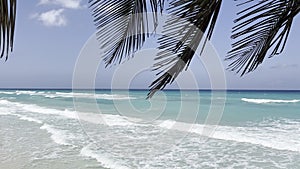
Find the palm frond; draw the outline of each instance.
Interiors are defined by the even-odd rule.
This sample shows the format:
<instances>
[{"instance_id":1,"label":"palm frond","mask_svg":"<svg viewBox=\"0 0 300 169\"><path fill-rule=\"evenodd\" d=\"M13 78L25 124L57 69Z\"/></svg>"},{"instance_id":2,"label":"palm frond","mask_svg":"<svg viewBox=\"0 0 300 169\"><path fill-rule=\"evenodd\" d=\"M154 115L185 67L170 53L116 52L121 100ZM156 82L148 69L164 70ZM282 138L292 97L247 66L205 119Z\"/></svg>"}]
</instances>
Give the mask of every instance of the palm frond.
<instances>
[{"instance_id":1,"label":"palm frond","mask_svg":"<svg viewBox=\"0 0 300 169\"><path fill-rule=\"evenodd\" d=\"M4 58L2 57L5 56L7 61L9 52L13 50L13 48L14 32L15 28L16 8L16 0L1 0L0 3L0 48L0 58Z\"/></svg>"},{"instance_id":2,"label":"palm frond","mask_svg":"<svg viewBox=\"0 0 300 169\"><path fill-rule=\"evenodd\" d=\"M148 94L148 98L152 97L157 90L161 90L168 84L172 83L181 71L185 68L187 68L195 53L202 39L208 40L211 36L218 16L222 1L222 0L174 0L170 2L170 6L168 10L172 16L167 19L163 32L163 36L159 40L160 45L159 48L162 51L158 53L155 64L154 65L153 70L161 70L157 75L161 75L150 85L151 88ZM205 43L204 41L202 48L204 47Z\"/></svg>"},{"instance_id":3,"label":"palm frond","mask_svg":"<svg viewBox=\"0 0 300 169\"><path fill-rule=\"evenodd\" d=\"M103 58L107 66L114 63L121 63L123 59L134 54L138 50L141 48L149 34L149 16L146 11L150 10L153 12L152 19L154 29L157 25L157 12L162 10L164 0L150 0L150 2L147 0L89 0L90 8L92 11L94 19L94 22L98 30L97 35L99 43L100 41L101 48L105 50L105 55Z\"/></svg>"},{"instance_id":4,"label":"palm frond","mask_svg":"<svg viewBox=\"0 0 300 169\"><path fill-rule=\"evenodd\" d=\"M228 52L227 60L234 60L229 66L230 70L239 72L242 71L241 75L243 75L254 70L262 63L269 51L270 51L270 57L280 54L284 49L294 18L300 11L300 0L263 0L257 1L249 0L238 5L239 6L246 6L245 9L237 14L241 16L234 21L237 24L233 27L233 31L232 39L237 40L232 45L232 50Z\"/></svg>"}]
</instances>

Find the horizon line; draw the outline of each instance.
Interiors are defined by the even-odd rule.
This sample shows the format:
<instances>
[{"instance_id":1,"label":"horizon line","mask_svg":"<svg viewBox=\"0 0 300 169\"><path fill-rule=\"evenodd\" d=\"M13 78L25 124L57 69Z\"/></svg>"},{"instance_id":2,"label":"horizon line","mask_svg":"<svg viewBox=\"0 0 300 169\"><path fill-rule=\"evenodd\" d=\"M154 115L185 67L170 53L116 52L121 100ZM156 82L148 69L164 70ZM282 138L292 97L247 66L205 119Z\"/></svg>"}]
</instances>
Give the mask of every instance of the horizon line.
<instances>
[{"instance_id":1,"label":"horizon line","mask_svg":"<svg viewBox=\"0 0 300 169\"><path fill-rule=\"evenodd\" d=\"M161 91L264 91L269 92L267 91L273 92L271 91L278 92L282 91L287 92L291 92L296 91L296 92L300 91L300 89L211 89L203 88L201 89L164 89ZM71 88L0 88L0 90L111 90L118 90L123 91L127 90L132 91L149 91L149 89L134 88L130 89L121 89L101 88L90 89L86 88L75 89Z\"/></svg>"}]
</instances>

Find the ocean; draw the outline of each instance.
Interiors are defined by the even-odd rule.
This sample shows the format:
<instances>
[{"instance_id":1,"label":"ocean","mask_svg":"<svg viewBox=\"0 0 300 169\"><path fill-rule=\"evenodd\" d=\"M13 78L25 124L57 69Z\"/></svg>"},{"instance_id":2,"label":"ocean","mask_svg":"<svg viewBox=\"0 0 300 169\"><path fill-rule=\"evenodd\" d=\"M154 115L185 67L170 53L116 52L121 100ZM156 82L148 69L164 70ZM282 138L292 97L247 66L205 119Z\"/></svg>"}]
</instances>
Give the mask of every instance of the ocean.
<instances>
[{"instance_id":1,"label":"ocean","mask_svg":"<svg viewBox=\"0 0 300 169\"><path fill-rule=\"evenodd\" d=\"M147 90L114 91L104 90L89 91L85 90L33 90L0 90L0 169L79 169L108 168L112 169L141 168L183 168L190 169L194 168L209 169L217 168L238 169L250 168L287 169L300 169L300 91L180 91L172 90L160 92L151 99L146 101Z\"/></svg>"}]
</instances>

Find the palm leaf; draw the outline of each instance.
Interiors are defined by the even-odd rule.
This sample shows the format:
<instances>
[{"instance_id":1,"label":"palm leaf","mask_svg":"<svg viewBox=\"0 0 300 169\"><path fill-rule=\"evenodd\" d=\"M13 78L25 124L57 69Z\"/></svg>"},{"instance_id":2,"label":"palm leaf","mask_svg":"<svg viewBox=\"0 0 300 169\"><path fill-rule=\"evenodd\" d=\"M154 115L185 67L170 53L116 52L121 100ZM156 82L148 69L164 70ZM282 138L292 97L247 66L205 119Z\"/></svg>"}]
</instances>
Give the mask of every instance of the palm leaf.
<instances>
[{"instance_id":1,"label":"palm leaf","mask_svg":"<svg viewBox=\"0 0 300 169\"><path fill-rule=\"evenodd\" d=\"M16 0L1 0L0 3L0 15L1 13L0 20L0 58L6 57L6 61L8 58L8 53L13 50L13 46L14 34L15 27L16 9Z\"/></svg>"},{"instance_id":2,"label":"palm leaf","mask_svg":"<svg viewBox=\"0 0 300 169\"><path fill-rule=\"evenodd\" d=\"M89 0L90 7L92 11L94 19L94 22L98 29L97 36L100 43L101 47L105 51L104 60L107 66L114 63L121 63L123 59L134 54L138 50L141 48L149 34L149 25L147 12L149 9L153 12L152 19L155 28L157 25L157 12L162 10L164 0L150 0L149 4L146 0Z\"/></svg>"},{"instance_id":3,"label":"palm leaf","mask_svg":"<svg viewBox=\"0 0 300 169\"><path fill-rule=\"evenodd\" d=\"M172 83L178 75L183 69L188 67L188 65L192 59L201 41L204 37L205 41L211 37L219 12L222 0L174 0L170 2L170 6L168 10L172 16L167 19L163 32L163 36L159 40L160 45L159 48L162 51L158 53L154 66L153 70L159 70L159 74L158 72L157 75L161 75L150 85L151 88L148 94L148 98L152 97L157 90L161 90L168 84ZM201 46L204 47L205 43Z\"/></svg>"},{"instance_id":4,"label":"palm leaf","mask_svg":"<svg viewBox=\"0 0 300 169\"><path fill-rule=\"evenodd\" d=\"M239 6L246 6L245 9L237 14L241 16L234 21L237 24L233 27L233 31L232 39L237 40L232 45L232 50L228 53L227 60L234 60L229 66L230 70L239 72L242 71L241 76L256 69L263 61L270 50L270 57L280 54L284 49L294 18L300 11L300 0L265 0L257 1L249 0L238 5Z\"/></svg>"}]
</instances>

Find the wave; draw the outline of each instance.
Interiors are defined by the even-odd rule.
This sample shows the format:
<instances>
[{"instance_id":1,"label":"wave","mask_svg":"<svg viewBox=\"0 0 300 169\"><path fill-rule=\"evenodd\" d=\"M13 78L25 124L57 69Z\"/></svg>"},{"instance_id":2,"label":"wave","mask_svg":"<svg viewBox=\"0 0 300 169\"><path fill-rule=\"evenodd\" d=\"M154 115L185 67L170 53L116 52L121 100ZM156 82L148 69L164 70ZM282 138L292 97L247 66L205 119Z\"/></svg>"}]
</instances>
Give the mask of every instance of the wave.
<instances>
[{"instance_id":1,"label":"wave","mask_svg":"<svg viewBox=\"0 0 300 169\"><path fill-rule=\"evenodd\" d=\"M7 112L2 112L0 108L0 116L3 115L11 115L11 113Z\"/></svg>"},{"instance_id":2,"label":"wave","mask_svg":"<svg viewBox=\"0 0 300 169\"><path fill-rule=\"evenodd\" d=\"M119 168L125 169L129 169L128 167L124 166L123 166L119 164L115 161L114 161L110 158L106 157L105 158L103 153L99 154L98 154L91 149L89 145L87 146L82 148L80 154L83 156L89 157L95 159L100 163L102 167L113 169L121 169Z\"/></svg>"},{"instance_id":3,"label":"wave","mask_svg":"<svg viewBox=\"0 0 300 169\"><path fill-rule=\"evenodd\" d=\"M20 112L29 112L41 114L56 115L63 116L67 118L76 119L78 119L78 117L75 111L61 110L54 109L43 107L33 104L26 104L17 102L13 102L6 100L0 100L0 107L6 111L7 112L13 113Z\"/></svg>"},{"instance_id":4,"label":"wave","mask_svg":"<svg viewBox=\"0 0 300 169\"><path fill-rule=\"evenodd\" d=\"M0 100L0 112L4 115L5 115L18 112L30 112L40 114L48 115L52 115L64 117L70 119L81 120L95 124L101 124L111 126L125 126L136 125L132 122L135 119L129 120L130 118L123 116L117 115L103 114L99 114L87 112L79 112L66 109L65 110L61 110L49 108L44 107L33 104L26 104L17 102L13 102L6 100Z\"/></svg>"},{"instance_id":5,"label":"wave","mask_svg":"<svg viewBox=\"0 0 300 169\"><path fill-rule=\"evenodd\" d=\"M223 140L232 141L243 143L248 143L278 150L285 150L297 152L300 152L300 142L299 138L300 132L299 130L300 126L300 121L295 121L287 119L280 120L282 121L274 120L270 120L264 121L258 124L254 124L251 126L242 127L230 126L218 126L214 132L210 137L211 138ZM158 126L169 130L175 130L188 132L200 135L203 135L204 129L207 128L211 128L212 126L201 124L190 124L181 122L177 122L172 120L162 121Z\"/></svg>"},{"instance_id":6,"label":"wave","mask_svg":"<svg viewBox=\"0 0 300 169\"><path fill-rule=\"evenodd\" d=\"M0 94L4 94L8 95L17 94L14 92L4 91L0 91Z\"/></svg>"},{"instance_id":7,"label":"wave","mask_svg":"<svg viewBox=\"0 0 300 169\"><path fill-rule=\"evenodd\" d=\"M289 151L300 152L300 141L298 137L300 133L294 126L290 126L286 124L278 124L278 126L268 126L272 123L264 124L266 126L255 127L257 126L247 127L220 127L216 132L213 137L213 138L233 141L253 144L262 146L278 150L287 150ZM300 127L300 123L298 123L296 128ZM291 129L285 129L289 127Z\"/></svg>"},{"instance_id":8,"label":"wave","mask_svg":"<svg viewBox=\"0 0 300 169\"><path fill-rule=\"evenodd\" d=\"M22 120L39 124L43 124L42 127L41 125L40 129L45 130L49 133L51 134L51 139L56 143L62 145L71 145L65 140L73 138L71 137L74 137L70 134L66 134L67 131L61 130L56 129L55 127L47 124L45 124L40 120L39 119L23 115L17 113L26 113L30 112L42 114L61 115L65 117L72 118L74 118L74 116L65 112L62 112L58 110L45 108L35 105L18 103L16 102L12 102L5 100L0 100L0 112L4 111L5 112L10 112L8 113L1 113L0 115L8 115L15 116Z\"/></svg>"},{"instance_id":9,"label":"wave","mask_svg":"<svg viewBox=\"0 0 300 169\"><path fill-rule=\"evenodd\" d=\"M51 134L51 139L56 143L62 145L72 145L66 141L69 139L75 138L74 137L74 136L70 134L67 134L67 131L61 130L56 129L55 127L47 124L44 124L44 125L40 127L40 129L45 130L49 133Z\"/></svg>"},{"instance_id":10,"label":"wave","mask_svg":"<svg viewBox=\"0 0 300 169\"><path fill-rule=\"evenodd\" d=\"M246 102L259 104L272 103L296 103L300 102L300 100L295 100L297 99L291 100L283 100L267 99L256 99L242 98L241 100Z\"/></svg>"},{"instance_id":11,"label":"wave","mask_svg":"<svg viewBox=\"0 0 300 169\"><path fill-rule=\"evenodd\" d=\"M18 91L18 90L14 93L17 95L22 95L20 94L29 95L34 95L38 92L34 91L22 91L24 90Z\"/></svg>"},{"instance_id":12,"label":"wave","mask_svg":"<svg viewBox=\"0 0 300 169\"><path fill-rule=\"evenodd\" d=\"M158 125L159 127L169 129L173 128L173 127L177 122L178 124L178 122L171 120L164 120L166 121L161 121Z\"/></svg>"},{"instance_id":13,"label":"wave","mask_svg":"<svg viewBox=\"0 0 300 169\"><path fill-rule=\"evenodd\" d=\"M135 99L137 98L126 96L127 95L110 94L103 94L85 93L80 93L72 92L68 93L64 92L57 92L54 94L49 94L45 95L45 97L52 98L60 97L67 98L83 98L96 99L113 100L126 100Z\"/></svg>"},{"instance_id":14,"label":"wave","mask_svg":"<svg viewBox=\"0 0 300 169\"><path fill-rule=\"evenodd\" d=\"M298 136L300 135L300 121L287 119L275 120L271 120L255 123L249 126L235 127L237 126L218 126L211 137L211 138L237 142L253 144L278 150L284 150L300 152L300 141ZM87 113L68 110L60 110L43 107L31 104L26 104L4 100L0 100L0 109L10 113L30 112L35 113L49 115L64 117L70 119L82 120L88 122L95 124L100 124L108 126L130 126L139 127L140 129L149 128L162 128L168 130L176 130L202 135L205 128L213 126L198 124L194 124L179 122L172 120L163 120L141 125L126 117L118 115L103 114ZM53 135L52 139L61 144L65 144L64 140L59 140L60 136L66 134L55 129L55 126L45 125L40 129L45 129ZM23 120L31 121L36 123L41 122L24 116ZM120 127L125 130L126 130L126 127ZM59 134L55 134L57 130Z\"/></svg>"},{"instance_id":15,"label":"wave","mask_svg":"<svg viewBox=\"0 0 300 169\"><path fill-rule=\"evenodd\" d=\"M30 122L34 122L40 124L44 123L43 122L37 119L30 117L25 116L17 115L21 120L29 121Z\"/></svg>"},{"instance_id":16,"label":"wave","mask_svg":"<svg viewBox=\"0 0 300 169\"><path fill-rule=\"evenodd\" d=\"M53 92L47 91L49 92L39 91L30 91L18 90L13 92L11 91L0 91L0 94L15 95L23 95L38 96L42 96L44 97L53 99L54 98L81 98L94 99L113 100L125 100L136 99L135 97L131 97L126 95L112 94L104 94L86 93L68 92Z\"/></svg>"}]
</instances>

